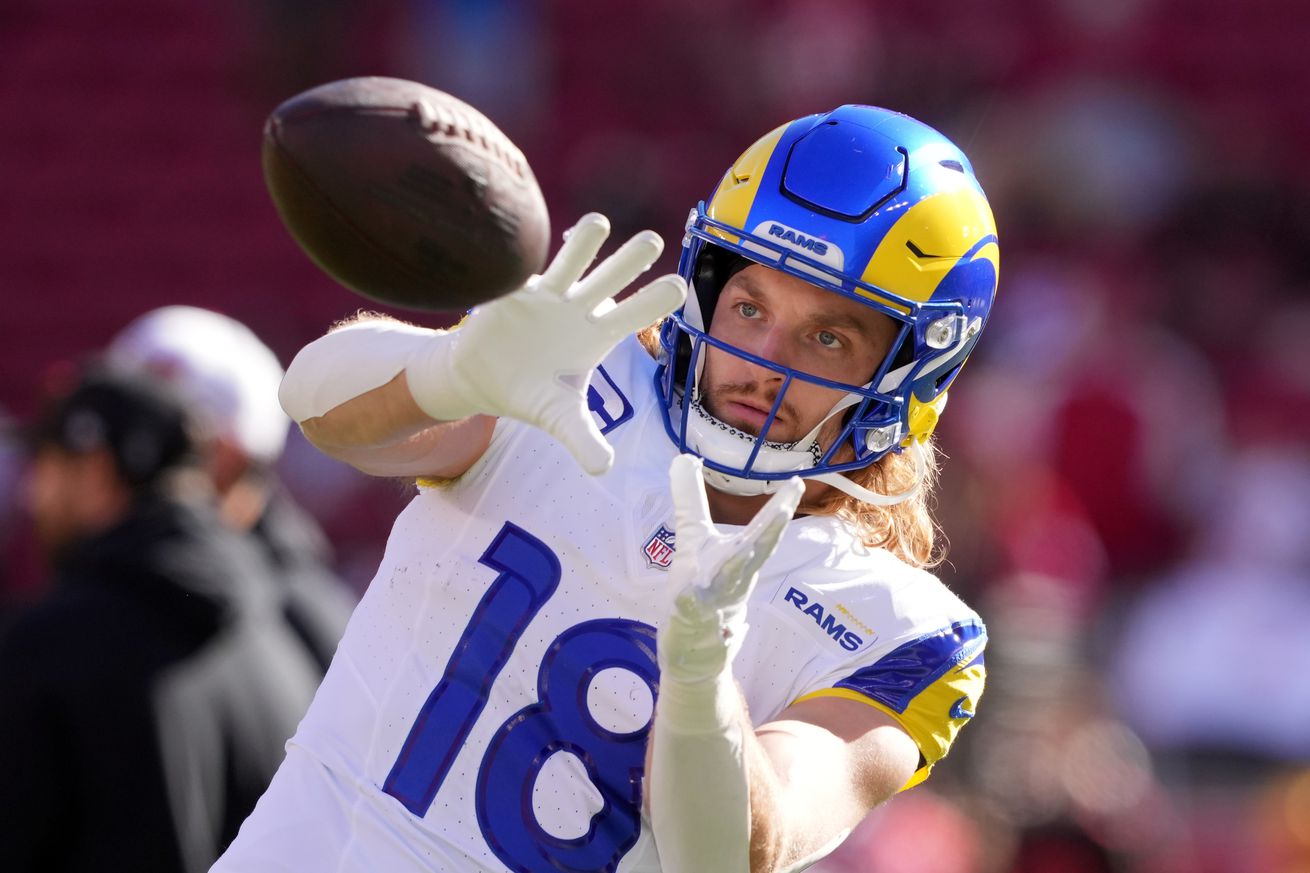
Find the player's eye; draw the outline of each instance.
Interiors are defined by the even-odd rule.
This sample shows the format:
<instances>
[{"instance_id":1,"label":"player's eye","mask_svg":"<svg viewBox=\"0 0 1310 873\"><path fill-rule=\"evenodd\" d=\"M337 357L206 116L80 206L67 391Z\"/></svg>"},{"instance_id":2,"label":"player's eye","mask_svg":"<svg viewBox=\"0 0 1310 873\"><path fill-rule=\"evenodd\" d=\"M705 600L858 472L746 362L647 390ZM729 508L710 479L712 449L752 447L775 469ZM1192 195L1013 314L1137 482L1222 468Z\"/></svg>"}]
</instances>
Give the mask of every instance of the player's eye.
<instances>
[{"instance_id":1,"label":"player's eye","mask_svg":"<svg viewBox=\"0 0 1310 873\"><path fill-rule=\"evenodd\" d=\"M737 304L737 308L740 314L745 318L755 318L759 313L758 307L754 304L748 301L743 301Z\"/></svg>"},{"instance_id":2,"label":"player's eye","mask_svg":"<svg viewBox=\"0 0 1310 873\"><path fill-rule=\"evenodd\" d=\"M842 347L842 342L838 336L828 331L819 331L816 336L817 341L826 348L838 349Z\"/></svg>"}]
</instances>

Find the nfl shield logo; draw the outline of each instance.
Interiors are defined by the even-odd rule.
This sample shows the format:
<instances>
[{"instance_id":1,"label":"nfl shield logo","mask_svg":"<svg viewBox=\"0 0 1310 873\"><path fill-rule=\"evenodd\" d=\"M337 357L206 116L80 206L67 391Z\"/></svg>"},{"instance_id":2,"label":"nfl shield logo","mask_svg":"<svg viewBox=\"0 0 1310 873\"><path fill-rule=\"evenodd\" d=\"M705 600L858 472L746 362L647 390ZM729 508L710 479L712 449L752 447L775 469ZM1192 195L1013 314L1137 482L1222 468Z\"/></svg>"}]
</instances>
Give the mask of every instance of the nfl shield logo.
<instances>
[{"instance_id":1,"label":"nfl shield logo","mask_svg":"<svg viewBox=\"0 0 1310 873\"><path fill-rule=\"evenodd\" d=\"M643 551L649 566L667 570L670 566L675 549L675 532L661 524L658 528L646 542Z\"/></svg>"}]
</instances>

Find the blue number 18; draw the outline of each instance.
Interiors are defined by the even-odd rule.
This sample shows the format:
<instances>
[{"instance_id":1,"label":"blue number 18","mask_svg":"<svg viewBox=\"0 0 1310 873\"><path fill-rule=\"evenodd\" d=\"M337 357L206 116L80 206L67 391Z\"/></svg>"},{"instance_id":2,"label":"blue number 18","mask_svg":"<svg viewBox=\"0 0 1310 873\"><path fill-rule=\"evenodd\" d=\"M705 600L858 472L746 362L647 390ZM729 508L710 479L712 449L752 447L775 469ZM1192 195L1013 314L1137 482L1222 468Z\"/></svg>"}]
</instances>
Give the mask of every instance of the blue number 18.
<instances>
[{"instance_id":1,"label":"blue number 18","mask_svg":"<svg viewBox=\"0 0 1310 873\"><path fill-rule=\"evenodd\" d=\"M538 702L528 705L505 721L488 743L479 771L475 800L479 823L489 847L510 869L527 873L613 870L639 836L640 781L649 724L629 733L614 733L596 722L587 709L587 692L593 677L603 669L620 668L637 675L655 697L658 681L654 628L637 621L599 618L568 629L550 644L538 672ZM424 816L485 704L492 685L527 626L557 589L562 574L559 561L548 545L507 521L479 561L499 572L479 603L453 651L442 677L423 705L382 788L417 816ZM536 822L530 799L533 785L545 761L556 751L569 751L580 759L605 802L584 835L569 840L551 835Z\"/></svg>"},{"instance_id":2,"label":"blue number 18","mask_svg":"<svg viewBox=\"0 0 1310 873\"><path fill-rule=\"evenodd\" d=\"M530 621L555 591L562 575L558 558L544 543L507 521L479 561L499 572L474 611L449 660L444 675L424 703L382 788L417 816L424 817L464 741L484 707L491 686Z\"/></svg>"}]
</instances>

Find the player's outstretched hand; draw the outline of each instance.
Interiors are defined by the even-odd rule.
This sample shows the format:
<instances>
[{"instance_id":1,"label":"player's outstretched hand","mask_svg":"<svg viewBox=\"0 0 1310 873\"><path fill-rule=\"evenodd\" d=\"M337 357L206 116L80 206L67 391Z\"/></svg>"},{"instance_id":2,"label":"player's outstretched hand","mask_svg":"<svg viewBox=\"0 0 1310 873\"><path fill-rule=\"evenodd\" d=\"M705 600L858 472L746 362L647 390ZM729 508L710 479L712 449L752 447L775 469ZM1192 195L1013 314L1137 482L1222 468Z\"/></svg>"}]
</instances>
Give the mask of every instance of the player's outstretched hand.
<instances>
[{"instance_id":1,"label":"player's outstretched hand","mask_svg":"<svg viewBox=\"0 0 1310 873\"><path fill-rule=\"evenodd\" d=\"M786 523L793 517L805 486L798 476L785 482L747 526L732 533L721 533L711 520L703 479L703 463L698 457L683 454L675 458L669 471L675 509L676 549L671 571L676 598L673 612L658 632L658 656L662 673L689 683L712 680L726 669L740 647L746 632L746 606L763 564L774 551Z\"/></svg>"},{"instance_id":2,"label":"player's outstretched hand","mask_svg":"<svg viewBox=\"0 0 1310 873\"><path fill-rule=\"evenodd\" d=\"M612 298L651 266L663 250L663 240L652 231L640 232L583 278L611 230L606 217L593 213L584 216L566 235L561 249L543 274L531 278L520 290L474 308L457 329L441 335L407 362L406 374L412 396L425 413L439 420L457 420L477 413L514 418L545 430L573 454L583 468L594 475L608 471L614 454L594 423L585 398L592 371L623 338L671 313L686 299L686 285L678 275L661 276L621 302Z\"/></svg>"}]
</instances>

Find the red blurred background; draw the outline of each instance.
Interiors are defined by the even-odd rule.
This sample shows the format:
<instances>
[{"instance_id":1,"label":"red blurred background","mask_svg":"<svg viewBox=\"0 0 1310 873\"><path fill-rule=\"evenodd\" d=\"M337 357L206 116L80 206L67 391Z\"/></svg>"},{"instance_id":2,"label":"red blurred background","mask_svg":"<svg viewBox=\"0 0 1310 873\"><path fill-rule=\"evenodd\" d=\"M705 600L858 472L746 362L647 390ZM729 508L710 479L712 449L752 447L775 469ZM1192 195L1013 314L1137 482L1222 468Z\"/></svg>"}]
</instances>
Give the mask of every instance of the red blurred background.
<instances>
[{"instance_id":1,"label":"red blurred background","mask_svg":"<svg viewBox=\"0 0 1310 873\"><path fill-rule=\"evenodd\" d=\"M609 214L618 240L646 226L665 234L671 270L684 215L750 140L789 118L852 101L891 106L934 124L968 151L996 210L1004 257L994 323L956 391L941 433L948 460L938 511L953 548L941 574L980 608L992 631L989 690L978 720L931 782L882 809L820 870L951 873L1124 870L1175 873L1287 873L1310 870L1310 102L1310 6L1298 0L1000 0L978 3L829 0L666 0L630 6L566 0L275 0L204 4L165 0L8 0L0 10L0 409L18 417L137 314L171 302L209 307L246 322L283 358L364 303L315 270L281 227L260 179L261 123L273 106L302 89L337 78L374 73L421 80L475 103L525 150L561 229L589 209ZM332 535L343 574L365 586L406 488L365 479L292 441L281 473ZM39 595L42 575L13 504L22 461L11 449L0 456L0 603L11 608Z\"/></svg>"}]
</instances>

